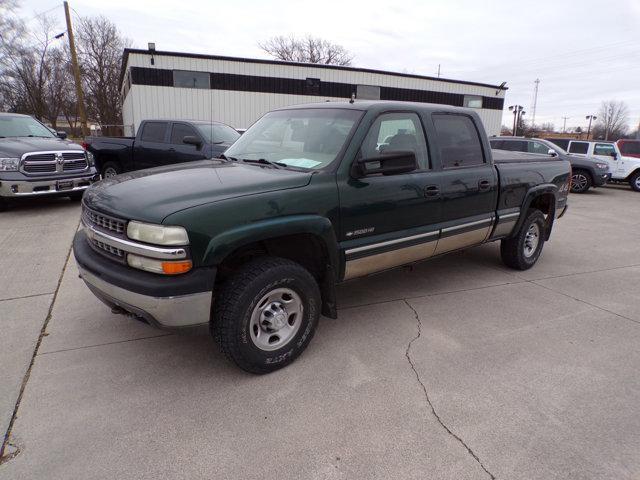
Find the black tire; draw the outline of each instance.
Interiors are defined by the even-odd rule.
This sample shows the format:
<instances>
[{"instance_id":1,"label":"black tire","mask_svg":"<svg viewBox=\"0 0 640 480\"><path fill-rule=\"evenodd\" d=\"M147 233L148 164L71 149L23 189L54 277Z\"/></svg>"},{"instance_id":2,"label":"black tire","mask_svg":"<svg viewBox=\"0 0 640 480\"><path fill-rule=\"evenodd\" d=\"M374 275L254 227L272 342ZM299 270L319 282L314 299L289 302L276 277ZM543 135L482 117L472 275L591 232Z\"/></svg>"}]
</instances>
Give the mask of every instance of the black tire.
<instances>
[{"instance_id":1,"label":"black tire","mask_svg":"<svg viewBox=\"0 0 640 480\"><path fill-rule=\"evenodd\" d=\"M571 188L571 193L583 193L587 192L592 185L593 181L591 175L588 171L580 169L576 169L572 171Z\"/></svg>"},{"instance_id":2,"label":"black tire","mask_svg":"<svg viewBox=\"0 0 640 480\"><path fill-rule=\"evenodd\" d=\"M537 261L541 253L545 239L545 218L542 212L538 210L529 210L525 219L517 233L513 237L501 240L501 257L504 264L511 268L519 270L526 270L532 267ZM527 247L528 238L527 235L533 225L537 225L537 244L533 250Z\"/></svg>"},{"instance_id":3,"label":"black tire","mask_svg":"<svg viewBox=\"0 0 640 480\"><path fill-rule=\"evenodd\" d=\"M0 197L0 212L5 211L8 209L8 202L4 197Z\"/></svg>"},{"instance_id":4,"label":"black tire","mask_svg":"<svg viewBox=\"0 0 640 480\"><path fill-rule=\"evenodd\" d=\"M119 163L112 161L108 161L103 164L101 172L102 178L108 178L116 175L122 173L122 169Z\"/></svg>"},{"instance_id":5,"label":"black tire","mask_svg":"<svg viewBox=\"0 0 640 480\"><path fill-rule=\"evenodd\" d=\"M260 257L249 262L238 269L221 287L214 300L214 309L210 326L211 333L225 355L240 368L250 373L265 374L282 368L295 360L305 349L314 335L318 322L321 306L320 290L314 277L302 266L290 260L274 257ZM262 305L273 305L267 296L281 291L291 291L298 295L299 303L302 307L301 314L290 315L285 308L283 319L290 323L293 315L298 323L285 344L275 350L267 351L258 346L256 336L263 335L262 339L277 338L279 331L264 331L256 325L253 315L260 311L263 319L268 307L258 308L258 302L262 301Z\"/></svg>"},{"instance_id":6,"label":"black tire","mask_svg":"<svg viewBox=\"0 0 640 480\"><path fill-rule=\"evenodd\" d=\"M632 189L637 192L640 192L640 171L636 171L629 179L629 183Z\"/></svg>"}]
</instances>

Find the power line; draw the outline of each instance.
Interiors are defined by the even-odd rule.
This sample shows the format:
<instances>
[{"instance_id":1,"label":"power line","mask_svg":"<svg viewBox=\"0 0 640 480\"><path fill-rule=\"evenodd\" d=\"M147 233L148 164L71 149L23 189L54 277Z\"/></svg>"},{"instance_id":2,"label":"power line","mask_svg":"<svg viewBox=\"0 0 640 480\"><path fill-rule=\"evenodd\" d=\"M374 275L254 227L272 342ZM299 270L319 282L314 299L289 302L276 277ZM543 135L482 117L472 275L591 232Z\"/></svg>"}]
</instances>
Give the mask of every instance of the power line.
<instances>
[{"instance_id":1,"label":"power line","mask_svg":"<svg viewBox=\"0 0 640 480\"><path fill-rule=\"evenodd\" d=\"M29 22L35 19L35 18L43 16L58 8L62 7L62 3L60 3L44 11L37 13L34 15L25 19L22 19L26 22Z\"/></svg>"}]
</instances>

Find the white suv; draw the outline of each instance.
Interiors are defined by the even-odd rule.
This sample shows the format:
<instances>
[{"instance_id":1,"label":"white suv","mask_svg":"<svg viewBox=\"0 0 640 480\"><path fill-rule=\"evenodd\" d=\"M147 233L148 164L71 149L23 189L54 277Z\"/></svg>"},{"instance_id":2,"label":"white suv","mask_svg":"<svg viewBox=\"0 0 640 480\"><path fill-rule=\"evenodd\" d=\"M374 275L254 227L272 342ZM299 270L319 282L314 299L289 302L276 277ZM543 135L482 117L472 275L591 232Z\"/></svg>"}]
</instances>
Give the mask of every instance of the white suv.
<instances>
[{"instance_id":1,"label":"white suv","mask_svg":"<svg viewBox=\"0 0 640 480\"><path fill-rule=\"evenodd\" d=\"M570 140L566 149L571 154L600 159L608 164L612 182L628 182L634 190L640 192L640 158L629 156L625 156L621 153L617 144L612 142L596 141Z\"/></svg>"}]
</instances>

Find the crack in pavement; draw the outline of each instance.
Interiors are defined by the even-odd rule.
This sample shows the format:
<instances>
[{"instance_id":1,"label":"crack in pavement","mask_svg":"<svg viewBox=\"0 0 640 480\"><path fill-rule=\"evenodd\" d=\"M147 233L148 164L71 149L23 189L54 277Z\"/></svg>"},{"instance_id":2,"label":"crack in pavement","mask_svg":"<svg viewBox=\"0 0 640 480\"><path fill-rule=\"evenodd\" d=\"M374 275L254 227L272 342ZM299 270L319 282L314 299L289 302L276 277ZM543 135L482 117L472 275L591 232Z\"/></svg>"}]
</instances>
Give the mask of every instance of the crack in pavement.
<instances>
[{"instance_id":1,"label":"crack in pavement","mask_svg":"<svg viewBox=\"0 0 640 480\"><path fill-rule=\"evenodd\" d=\"M96 344L70 348L50 351L39 354L37 355L40 356L73 351L81 350L98 347L111 345L131 342L143 340L159 338L175 335L174 333L163 333L154 335L121 340Z\"/></svg>"},{"instance_id":2,"label":"crack in pavement","mask_svg":"<svg viewBox=\"0 0 640 480\"><path fill-rule=\"evenodd\" d=\"M0 302L16 300L31 298L42 296L50 295L54 293L55 292L47 292L45 293L34 294L28 295L15 297L5 298L0 298Z\"/></svg>"},{"instance_id":3,"label":"crack in pavement","mask_svg":"<svg viewBox=\"0 0 640 480\"><path fill-rule=\"evenodd\" d=\"M63 267L61 272L49 307L48 312L43 324L34 349L30 363L24 376L14 408L10 422L0 447L0 463L4 463L13 458L19 453L19 448L13 455L5 456L5 452L10 445L10 438L14 424L16 420L20 404L22 399L41 344L46 332L46 329L51 318L53 310L62 281L67 268L72 250L72 246L70 244ZM77 221L79 226L80 220Z\"/></svg>"},{"instance_id":4,"label":"crack in pavement","mask_svg":"<svg viewBox=\"0 0 640 480\"><path fill-rule=\"evenodd\" d=\"M430 408L432 413L438 422L445 430L448 434L459 442L475 460L478 464L489 476L491 480L496 480L495 475L488 470L479 458L477 454L470 448L462 438L451 430L443 421L436 411L430 397L426 387L422 380L410 355L410 350L413 343L421 337L422 329L422 323L418 314L414 307L405 299L403 299L404 303L411 309L414 314L417 323L418 333L408 344L405 353L405 355L414 373L419 384L421 385L426 401Z\"/></svg>"}]
</instances>

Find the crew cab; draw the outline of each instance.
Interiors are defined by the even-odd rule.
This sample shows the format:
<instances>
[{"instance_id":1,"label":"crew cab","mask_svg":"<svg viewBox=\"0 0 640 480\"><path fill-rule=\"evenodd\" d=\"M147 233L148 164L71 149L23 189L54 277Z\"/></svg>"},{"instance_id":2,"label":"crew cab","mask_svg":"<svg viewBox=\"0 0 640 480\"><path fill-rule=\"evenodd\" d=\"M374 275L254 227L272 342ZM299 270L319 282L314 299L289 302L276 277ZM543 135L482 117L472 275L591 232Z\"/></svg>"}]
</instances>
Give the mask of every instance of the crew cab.
<instances>
[{"instance_id":1,"label":"crew cab","mask_svg":"<svg viewBox=\"0 0 640 480\"><path fill-rule=\"evenodd\" d=\"M337 318L335 285L486 242L501 241L501 258L508 267L521 270L531 268L537 261L555 222L566 210L570 179L570 164L555 157L492 151L478 114L474 110L420 103L360 101L303 105L272 111L261 118L218 159L157 168L109 178L92 187L83 198L83 228L75 237L73 247L81 278L96 296L117 312L126 312L153 325L169 329L208 323L212 334L227 357L247 372L264 373L283 367L300 355L314 335L320 314Z\"/></svg>"},{"instance_id":2,"label":"crew cab","mask_svg":"<svg viewBox=\"0 0 640 480\"><path fill-rule=\"evenodd\" d=\"M610 181L616 183L628 183L634 191L640 192L640 158L632 155L621 152L619 143L603 141L569 140L567 150L570 154L585 157L593 158L608 163L611 174ZM553 142L554 138L549 140Z\"/></svg>"},{"instance_id":3,"label":"crew cab","mask_svg":"<svg viewBox=\"0 0 640 480\"><path fill-rule=\"evenodd\" d=\"M0 113L0 208L6 208L9 202L17 199L40 196L67 196L73 199L80 199L84 191L99 178L93 164L93 158L91 154L84 151L80 145L61 138L44 125L31 116L11 113Z\"/></svg>"},{"instance_id":4,"label":"crew cab","mask_svg":"<svg viewBox=\"0 0 640 480\"><path fill-rule=\"evenodd\" d=\"M549 141L537 138L509 137L490 137L490 144L493 149L522 152L527 152L535 155L552 156L557 156L561 159L570 162L572 169L571 193L585 193L592 187L604 186L611 177L609 170L609 164L602 160L570 154L559 146Z\"/></svg>"},{"instance_id":5,"label":"crew cab","mask_svg":"<svg viewBox=\"0 0 640 480\"><path fill-rule=\"evenodd\" d=\"M212 158L224 152L240 135L236 130L225 124L217 122L191 121L146 120L141 122L135 137L120 137L90 136L85 139L84 147L94 155L97 166L104 179L121 173L159 166Z\"/></svg>"}]
</instances>

